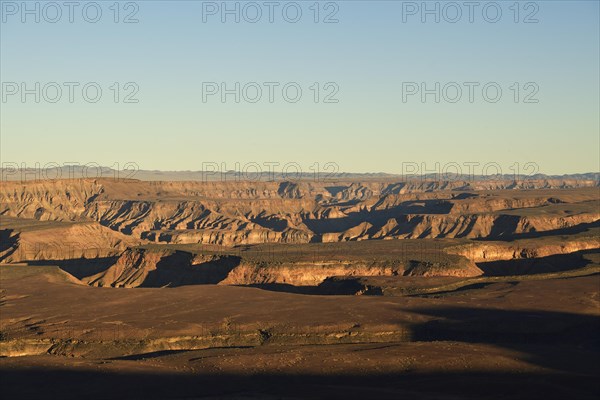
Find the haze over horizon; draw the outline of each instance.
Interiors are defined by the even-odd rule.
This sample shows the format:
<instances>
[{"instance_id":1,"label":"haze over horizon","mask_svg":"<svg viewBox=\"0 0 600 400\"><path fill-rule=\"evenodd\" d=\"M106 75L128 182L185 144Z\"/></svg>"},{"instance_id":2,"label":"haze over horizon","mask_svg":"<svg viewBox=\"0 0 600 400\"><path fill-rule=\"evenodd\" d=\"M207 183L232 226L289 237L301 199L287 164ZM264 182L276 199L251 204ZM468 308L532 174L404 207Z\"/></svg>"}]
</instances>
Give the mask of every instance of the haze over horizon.
<instances>
[{"instance_id":1,"label":"haze over horizon","mask_svg":"<svg viewBox=\"0 0 600 400\"><path fill-rule=\"evenodd\" d=\"M89 24L76 11L73 24L66 20L66 10L58 23L48 23L52 9L36 24L29 15L22 24L19 11L4 10L0 34L2 87L0 155L3 162L37 164L77 162L110 165L132 162L146 170L201 170L203 162L225 163L228 169L254 162L297 162L305 170L315 164L336 163L340 171L402 173L401 162L425 163L429 168L454 162L500 163L505 174L513 164L535 163L540 173L556 175L599 171L599 49L598 1L559 1L521 2L518 15L508 2L500 2L502 16L492 24L493 9L485 16L477 8L470 23L467 8L456 23L449 22L455 11L446 9L438 18L407 7L408 2L364 1L321 2L317 16L311 2L300 2L303 17L296 23L288 22L277 8L271 24L264 8L259 22L247 22L255 15L248 9L237 24L234 15L224 15L210 2L141 1L134 10L121 4L119 22L130 16L135 23L114 23L110 3L103 2L102 20ZM93 81L103 90L99 102L82 101L81 87ZM284 100L281 89L290 82L303 90L298 102ZM41 101L36 103L31 93L22 98L15 88L30 90L40 81ZM486 100L481 89L491 83L490 98L499 87L503 94L497 102ZM51 81L59 84L64 94L58 102L52 102L56 87L42 88ZM78 82L73 103L68 100L65 82ZM268 101L268 81L277 83L273 102ZM226 94L223 102L219 91L232 89L240 82L239 94ZM434 89L437 82L441 89L422 98L420 92ZM469 101L469 82L475 82L473 102ZM262 98L252 103L257 89L255 83L262 89ZM119 102L114 101L114 82L118 83ZM243 10L247 2L226 2ZM463 96L454 103L457 87ZM123 102L128 95L138 102Z\"/></svg>"}]
</instances>

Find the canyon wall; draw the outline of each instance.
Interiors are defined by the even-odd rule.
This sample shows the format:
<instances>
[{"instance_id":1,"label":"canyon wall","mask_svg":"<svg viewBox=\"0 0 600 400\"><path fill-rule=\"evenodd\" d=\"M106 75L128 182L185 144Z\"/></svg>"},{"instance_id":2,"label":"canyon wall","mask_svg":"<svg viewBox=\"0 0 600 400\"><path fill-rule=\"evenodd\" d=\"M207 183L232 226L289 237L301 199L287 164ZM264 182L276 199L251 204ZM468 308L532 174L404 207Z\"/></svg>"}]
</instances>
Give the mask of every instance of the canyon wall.
<instances>
[{"instance_id":1,"label":"canyon wall","mask_svg":"<svg viewBox=\"0 0 600 400\"><path fill-rule=\"evenodd\" d=\"M600 219L598 200L600 190L596 181L556 180L535 181L427 182L211 182L151 182L112 180L76 180L25 182L4 182L0 191L0 215L46 221L96 222L115 231L139 240L163 243L198 243L228 246L265 243L300 243L352 241L374 239L450 238L500 238L513 235L567 229L580 225L597 223Z\"/></svg>"}]
</instances>

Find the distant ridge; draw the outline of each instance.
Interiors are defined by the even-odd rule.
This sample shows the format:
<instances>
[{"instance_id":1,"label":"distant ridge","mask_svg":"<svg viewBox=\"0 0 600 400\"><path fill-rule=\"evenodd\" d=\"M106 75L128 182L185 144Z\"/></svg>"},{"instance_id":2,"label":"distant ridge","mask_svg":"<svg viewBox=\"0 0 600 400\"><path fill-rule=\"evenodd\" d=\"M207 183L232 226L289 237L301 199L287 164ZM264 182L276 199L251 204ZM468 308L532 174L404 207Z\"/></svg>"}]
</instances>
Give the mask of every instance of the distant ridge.
<instances>
[{"instance_id":1,"label":"distant ridge","mask_svg":"<svg viewBox=\"0 0 600 400\"><path fill-rule=\"evenodd\" d=\"M367 181L371 180L400 181L424 180L431 181L484 181L497 180L508 181L513 180L517 181L557 179L593 181L600 183L600 172L593 172L557 175L537 174L532 175L518 174L470 175L466 174L440 173L416 174L394 174L381 172L365 173L338 172L334 173L324 171L319 173L308 172L298 173L294 171L288 173L264 171L260 172L252 171L170 171L129 169L119 170L108 167L63 166L42 169L30 168L0 168L1 177L2 181L30 181L35 180L99 178L134 179L144 181L312 181Z\"/></svg>"}]
</instances>

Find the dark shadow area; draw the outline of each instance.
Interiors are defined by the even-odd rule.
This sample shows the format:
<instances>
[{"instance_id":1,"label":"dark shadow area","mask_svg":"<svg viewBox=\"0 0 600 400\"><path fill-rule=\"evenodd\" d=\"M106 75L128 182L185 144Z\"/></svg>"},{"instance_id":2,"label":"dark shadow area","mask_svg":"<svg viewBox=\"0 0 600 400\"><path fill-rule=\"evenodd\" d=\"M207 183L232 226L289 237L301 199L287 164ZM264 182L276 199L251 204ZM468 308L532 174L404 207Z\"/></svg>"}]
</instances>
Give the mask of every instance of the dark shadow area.
<instances>
[{"instance_id":1,"label":"dark shadow area","mask_svg":"<svg viewBox=\"0 0 600 400\"><path fill-rule=\"evenodd\" d=\"M231 270L240 264L242 258L235 256L217 256L212 260L193 265L194 254L183 251L174 251L173 253L163 256L157 264L155 270L149 271L144 281L139 287L153 288L162 287L175 287L189 285L216 284L225 279ZM105 271L119 263L119 255L114 257L94 258L90 259L84 258L61 260L33 260L24 262L31 266L43 266L54 265L78 279L86 278ZM142 265L134 265L135 268L142 268Z\"/></svg>"},{"instance_id":2,"label":"dark shadow area","mask_svg":"<svg viewBox=\"0 0 600 400\"><path fill-rule=\"evenodd\" d=\"M280 283L272 283L245 285L236 285L243 287L253 287L269 291L308 295L355 295L359 294L364 295L380 296L384 294L381 288L373 285L366 285L360 281L360 277L352 278L354 277L328 277L321 284L314 286L295 286L290 284Z\"/></svg>"},{"instance_id":3,"label":"dark shadow area","mask_svg":"<svg viewBox=\"0 0 600 400\"><path fill-rule=\"evenodd\" d=\"M404 214L449 214L453 207L453 203L445 200L440 200L435 199L431 200L421 200L407 201L402 203L399 208L394 211Z\"/></svg>"},{"instance_id":4,"label":"dark shadow area","mask_svg":"<svg viewBox=\"0 0 600 400\"><path fill-rule=\"evenodd\" d=\"M35 266L56 265L62 270L72 275L78 279L88 277L107 270L111 266L115 264L119 257L120 256L111 256L113 257L87 258L83 258L60 260L37 260L25 261L28 265Z\"/></svg>"},{"instance_id":5,"label":"dark shadow area","mask_svg":"<svg viewBox=\"0 0 600 400\"><path fill-rule=\"evenodd\" d=\"M558 254L544 257L532 258L527 258L476 263L477 266L484 272L484 276L529 275L564 271L582 268L593 262L586 258L585 255L598 253L597 249L593 250L586 250L565 254Z\"/></svg>"},{"instance_id":6,"label":"dark shadow area","mask_svg":"<svg viewBox=\"0 0 600 400\"><path fill-rule=\"evenodd\" d=\"M316 234L330 233L335 232L342 232L354 227L364 222L368 222L378 229L387 223L390 219L395 218L403 231L397 233L407 233L412 231L422 218L413 218L409 221L406 215L411 214L448 214L454 205L449 201L433 199L435 200L417 200L404 202L400 205L386 209L372 210L363 210L351 213L345 217L339 218L311 219L304 219L303 222L310 230Z\"/></svg>"},{"instance_id":7,"label":"dark shadow area","mask_svg":"<svg viewBox=\"0 0 600 400\"><path fill-rule=\"evenodd\" d=\"M226 278L231 271L241 263L241 257L235 256L221 256L215 260L204 262L200 264L196 264L191 266L194 274L205 284L217 284Z\"/></svg>"},{"instance_id":8,"label":"dark shadow area","mask_svg":"<svg viewBox=\"0 0 600 400\"><path fill-rule=\"evenodd\" d=\"M334 197L338 195L340 193L349 188L349 186L326 186L325 189L326 190L328 191L330 195Z\"/></svg>"},{"instance_id":9,"label":"dark shadow area","mask_svg":"<svg viewBox=\"0 0 600 400\"><path fill-rule=\"evenodd\" d=\"M495 219L489 235L490 238L503 238L512 234L516 230L521 219L521 217L517 215L500 215Z\"/></svg>"},{"instance_id":10,"label":"dark shadow area","mask_svg":"<svg viewBox=\"0 0 600 400\"><path fill-rule=\"evenodd\" d=\"M567 228L544 231L537 231L515 234L510 232L510 226L507 227L498 222L498 229L495 223L490 236L482 238L475 238L474 241L498 241L498 240L510 242L519 239L526 239L539 238L551 236L567 235L571 235L586 232L593 228L597 228L600 227L600 221L596 221L591 223L583 223ZM505 217L515 217L513 216L502 216L501 218L514 225L512 218L502 218Z\"/></svg>"},{"instance_id":11,"label":"dark shadow area","mask_svg":"<svg viewBox=\"0 0 600 400\"><path fill-rule=\"evenodd\" d=\"M183 353L187 352L189 350L165 350L161 351L156 351L147 353L128 355L129 356L114 357L109 360L140 360L156 358L169 355Z\"/></svg>"},{"instance_id":12,"label":"dark shadow area","mask_svg":"<svg viewBox=\"0 0 600 400\"><path fill-rule=\"evenodd\" d=\"M4 398L19 399L196 399L204 398L219 399L323 399L409 399L413 400L474 399L480 400L505 399L541 400L558 399L596 400L599 392L597 381L591 375L538 374L477 372L467 373L418 373L324 375L302 374L254 374L244 375L195 373L165 374L134 372L111 372L95 370L54 369L34 368L12 369L1 368L1 390Z\"/></svg>"},{"instance_id":13,"label":"dark shadow area","mask_svg":"<svg viewBox=\"0 0 600 400\"><path fill-rule=\"evenodd\" d=\"M12 254L17 250L17 245L19 238L20 232L13 236L14 229L4 229L0 231L0 253L7 251L0 258L0 262L6 258Z\"/></svg>"},{"instance_id":14,"label":"dark shadow area","mask_svg":"<svg viewBox=\"0 0 600 400\"><path fill-rule=\"evenodd\" d=\"M279 218L275 216L267 216L265 212L264 212L251 219L251 221L265 228L278 232L283 232L288 226L288 221Z\"/></svg>"},{"instance_id":15,"label":"dark shadow area","mask_svg":"<svg viewBox=\"0 0 600 400\"><path fill-rule=\"evenodd\" d=\"M295 286L290 284L280 283L267 283L263 284L239 285L236 286L245 287L251 287L269 291L290 293L299 294L317 295L322 294L319 286Z\"/></svg>"},{"instance_id":16,"label":"dark shadow area","mask_svg":"<svg viewBox=\"0 0 600 400\"><path fill-rule=\"evenodd\" d=\"M176 251L171 254L164 257L156 264L156 269L149 272L146 278L140 287L174 287L188 285L216 284L226 278L230 271L240 264L242 258L235 256L220 256L212 260L197 264L191 264L194 254L183 251Z\"/></svg>"},{"instance_id":17,"label":"dark shadow area","mask_svg":"<svg viewBox=\"0 0 600 400\"><path fill-rule=\"evenodd\" d=\"M361 277L328 277L317 287L318 291L318 294L325 295L356 295L381 296L383 295L383 291L381 287L363 283Z\"/></svg>"},{"instance_id":18,"label":"dark shadow area","mask_svg":"<svg viewBox=\"0 0 600 400\"><path fill-rule=\"evenodd\" d=\"M600 317L592 315L533 310L509 310L482 308L453 307L442 307L438 308L421 308L413 311L417 313L438 318L413 327L413 340L418 341L454 341L470 343L483 343L492 344L526 353L525 360L541 367L572 373L600 373L600 366L597 362L600 356ZM576 357L553 351L553 346L569 345L579 349L580 354Z\"/></svg>"}]
</instances>

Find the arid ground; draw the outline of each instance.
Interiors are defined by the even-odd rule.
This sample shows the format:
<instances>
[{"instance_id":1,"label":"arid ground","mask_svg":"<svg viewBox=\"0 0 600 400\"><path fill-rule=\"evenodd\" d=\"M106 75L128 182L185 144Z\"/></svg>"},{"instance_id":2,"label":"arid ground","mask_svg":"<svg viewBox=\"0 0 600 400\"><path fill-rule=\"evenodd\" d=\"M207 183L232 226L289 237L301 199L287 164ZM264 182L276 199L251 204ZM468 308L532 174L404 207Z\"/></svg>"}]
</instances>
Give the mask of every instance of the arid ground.
<instances>
[{"instance_id":1,"label":"arid ground","mask_svg":"<svg viewBox=\"0 0 600 400\"><path fill-rule=\"evenodd\" d=\"M400 182L395 180L266 182L156 182L129 180L91 179L3 182L0 191L0 391L4 398L175 399L215 398L318 399L597 399L600 395L600 190L597 180L559 178L517 181L491 180L439 182L435 181Z\"/></svg>"}]
</instances>

